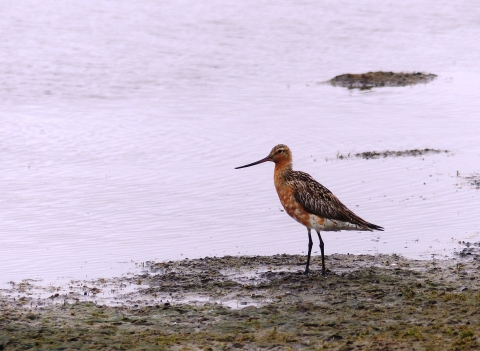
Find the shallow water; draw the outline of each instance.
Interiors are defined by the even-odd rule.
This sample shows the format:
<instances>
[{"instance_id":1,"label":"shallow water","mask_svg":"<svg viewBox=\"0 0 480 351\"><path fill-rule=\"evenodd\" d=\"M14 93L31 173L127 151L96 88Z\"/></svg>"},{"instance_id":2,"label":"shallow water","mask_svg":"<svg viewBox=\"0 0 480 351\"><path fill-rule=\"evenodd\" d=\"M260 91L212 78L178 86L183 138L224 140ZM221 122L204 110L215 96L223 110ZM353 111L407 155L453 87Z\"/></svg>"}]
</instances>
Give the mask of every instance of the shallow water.
<instances>
[{"instance_id":1,"label":"shallow water","mask_svg":"<svg viewBox=\"0 0 480 351\"><path fill-rule=\"evenodd\" d=\"M298 2L184 3L89 1L83 3L29 0L29 4L5 1L0 11L5 19L0 25L0 153L1 171L0 264L2 268L0 283L38 277L48 281L61 277L75 279L118 275L136 267L131 261L164 260L218 255L294 253L306 252L306 230L282 212L272 182L273 164L238 170L233 168L265 157L275 144L286 143L293 151L295 168L310 173L360 216L387 229L381 233L324 233L326 253L399 253L411 257L431 258L431 254L450 255L459 240L478 241L480 192L461 177L479 172L480 150L479 90L480 67L477 46L480 9L473 4L442 2ZM363 91L332 87L321 83L341 73L360 73L373 70L422 71L439 75L433 83L402 88L381 88ZM368 160L359 159L335 160L336 153L436 148L452 151L447 154Z\"/></svg>"}]
</instances>

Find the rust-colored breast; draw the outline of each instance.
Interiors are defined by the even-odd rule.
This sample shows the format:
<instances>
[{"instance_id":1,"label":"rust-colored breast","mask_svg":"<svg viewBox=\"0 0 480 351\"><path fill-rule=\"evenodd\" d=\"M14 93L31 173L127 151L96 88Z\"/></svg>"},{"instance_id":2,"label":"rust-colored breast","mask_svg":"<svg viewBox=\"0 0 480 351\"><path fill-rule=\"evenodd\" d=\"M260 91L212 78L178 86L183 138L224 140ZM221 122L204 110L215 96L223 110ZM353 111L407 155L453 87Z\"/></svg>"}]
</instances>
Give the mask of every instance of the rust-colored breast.
<instances>
[{"instance_id":1,"label":"rust-colored breast","mask_svg":"<svg viewBox=\"0 0 480 351\"><path fill-rule=\"evenodd\" d=\"M274 181L277 193L282 204L286 212L297 221L308 228L317 228L325 226L325 219L321 217L308 212L301 203L297 200L295 195L297 191L301 191L305 189L297 189L297 182L289 180L287 181L290 169L283 169L277 165L275 170Z\"/></svg>"},{"instance_id":2,"label":"rust-colored breast","mask_svg":"<svg viewBox=\"0 0 480 351\"><path fill-rule=\"evenodd\" d=\"M310 228L310 214L304 209L302 205L295 200L294 193L295 190L287 185L281 184L276 184L277 193L282 204L286 212L293 218L300 223Z\"/></svg>"}]
</instances>

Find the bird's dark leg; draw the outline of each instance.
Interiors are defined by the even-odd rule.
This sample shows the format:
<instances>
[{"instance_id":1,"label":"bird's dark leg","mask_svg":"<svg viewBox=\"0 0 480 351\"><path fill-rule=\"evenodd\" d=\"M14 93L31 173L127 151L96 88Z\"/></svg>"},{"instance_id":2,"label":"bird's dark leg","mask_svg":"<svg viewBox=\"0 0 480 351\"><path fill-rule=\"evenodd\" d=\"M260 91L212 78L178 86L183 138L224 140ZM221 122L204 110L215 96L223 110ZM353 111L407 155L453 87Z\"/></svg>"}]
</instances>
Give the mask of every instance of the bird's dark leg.
<instances>
[{"instance_id":1,"label":"bird's dark leg","mask_svg":"<svg viewBox=\"0 0 480 351\"><path fill-rule=\"evenodd\" d=\"M326 275L325 270L324 250L324 243L321 237L320 233L321 232L317 230L317 233L320 241L320 245L322 260L322 275L324 276Z\"/></svg>"},{"instance_id":2,"label":"bird's dark leg","mask_svg":"<svg viewBox=\"0 0 480 351\"><path fill-rule=\"evenodd\" d=\"M313 243L311 235L311 229L309 228L307 229L308 231L309 242L308 247L308 254L307 261L306 265L305 274L308 274L310 270L309 269L310 260L311 252L313 244Z\"/></svg>"}]
</instances>

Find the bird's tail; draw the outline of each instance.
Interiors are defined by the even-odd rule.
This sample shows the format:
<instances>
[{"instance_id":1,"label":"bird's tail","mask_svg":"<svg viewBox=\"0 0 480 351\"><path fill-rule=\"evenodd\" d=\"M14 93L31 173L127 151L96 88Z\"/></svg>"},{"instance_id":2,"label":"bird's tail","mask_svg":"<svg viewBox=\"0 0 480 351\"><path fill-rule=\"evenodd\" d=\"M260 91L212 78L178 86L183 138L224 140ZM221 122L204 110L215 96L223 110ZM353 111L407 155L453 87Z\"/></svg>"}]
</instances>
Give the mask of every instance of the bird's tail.
<instances>
[{"instance_id":1,"label":"bird's tail","mask_svg":"<svg viewBox=\"0 0 480 351\"><path fill-rule=\"evenodd\" d=\"M367 227L371 230L385 231L384 230L384 228L382 227L371 223L367 223Z\"/></svg>"}]
</instances>

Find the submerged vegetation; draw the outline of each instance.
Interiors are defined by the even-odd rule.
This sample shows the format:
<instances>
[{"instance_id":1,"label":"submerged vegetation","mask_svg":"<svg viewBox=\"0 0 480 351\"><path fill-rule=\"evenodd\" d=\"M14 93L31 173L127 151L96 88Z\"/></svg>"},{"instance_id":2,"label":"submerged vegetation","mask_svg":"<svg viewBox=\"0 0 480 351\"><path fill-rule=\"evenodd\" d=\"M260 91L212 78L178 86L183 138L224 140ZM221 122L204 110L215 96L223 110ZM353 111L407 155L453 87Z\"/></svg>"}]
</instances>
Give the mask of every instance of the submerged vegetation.
<instances>
[{"instance_id":1,"label":"submerged vegetation","mask_svg":"<svg viewBox=\"0 0 480 351\"><path fill-rule=\"evenodd\" d=\"M18 284L9 291L3 291L0 300L0 348L6 350L28 349L117 350L273 350L471 350L480 348L480 297L477 274L480 267L477 252L472 253L466 258L426 261L408 260L396 255L327 255L327 277L321 277L319 265L313 264L313 274L306 276L301 273L306 257L289 255L209 258L174 262L146 263L146 272L130 278L117 278L116 282L141 284L137 291L123 297L122 304L115 306L80 300L83 294L55 294L41 301L28 295L28 290ZM97 280L100 290L107 280Z\"/></svg>"},{"instance_id":2,"label":"submerged vegetation","mask_svg":"<svg viewBox=\"0 0 480 351\"><path fill-rule=\"evenodd\" d=\"M421 83L428 83L437 77L437 75L433 74L419 72L407 73L402 72L398 73L392 72L385 72L380 71L376 72L371 72L360 74L345 74L337 76L326 82L334 86L338 86L350 88L369 89L375 87L384 87L382 86L394 87L411 85Z\"/></svg>"}]
</instances>

